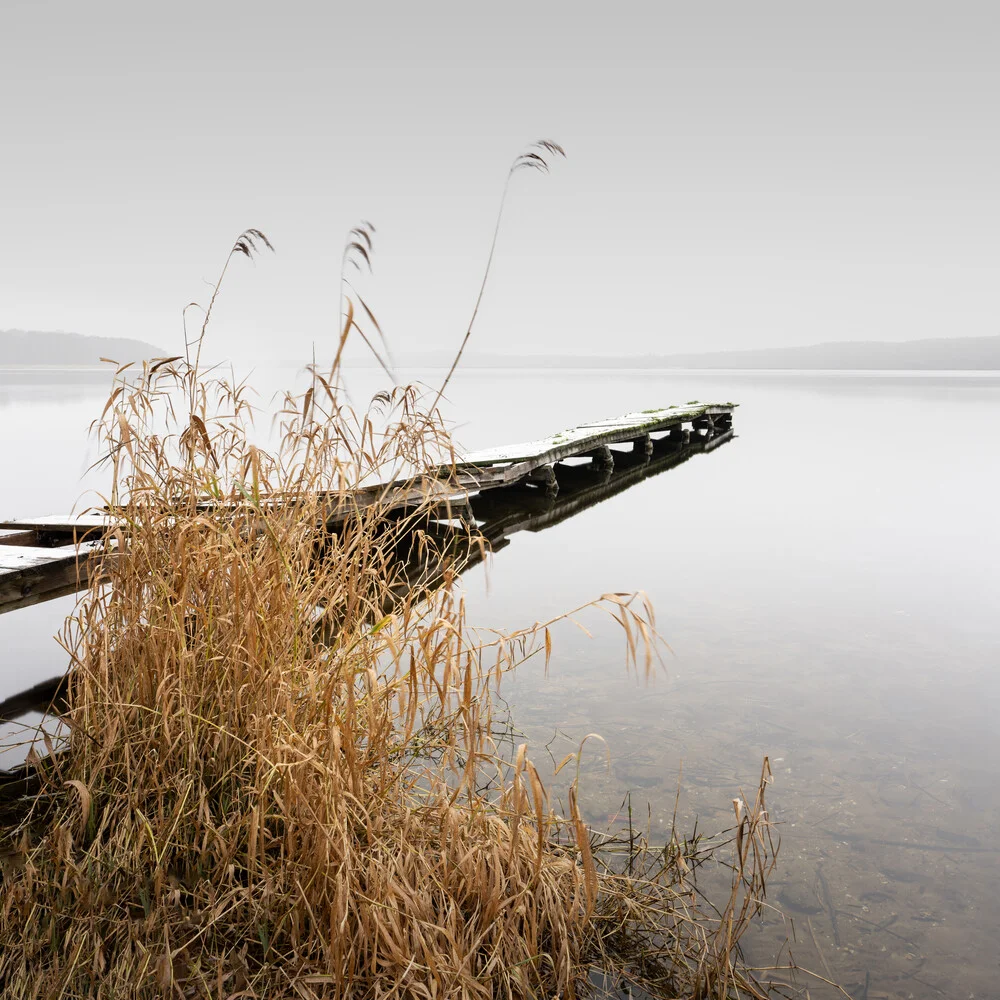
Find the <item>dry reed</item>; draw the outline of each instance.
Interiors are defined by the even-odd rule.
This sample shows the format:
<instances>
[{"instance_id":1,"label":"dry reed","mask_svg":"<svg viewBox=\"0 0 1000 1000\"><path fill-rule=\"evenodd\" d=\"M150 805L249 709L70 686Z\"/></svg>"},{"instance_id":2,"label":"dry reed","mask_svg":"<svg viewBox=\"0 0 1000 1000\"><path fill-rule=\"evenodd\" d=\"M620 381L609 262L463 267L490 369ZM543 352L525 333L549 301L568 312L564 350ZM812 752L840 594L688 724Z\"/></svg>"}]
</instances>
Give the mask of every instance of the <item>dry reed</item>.
<instances>
[{"instance_id":1,"label":"dry reed","mask_svg":"<svg viewBox=\"0 0 1000 1000\"><path fill-rule=\"evenodd\" d=\"M386 997L514 997L575 995L596 969L671 995L714 998L764 995L738 961L738 939L762 904L765 877L773 860L763 796L738 802L731 897L711 916L699 902L695 871L705 859L703 844L674 837L666 846L604 843L583 824L573 783L566 816L557 814L523 745L510 750L494 733L493 696L501 676L536 650L549 654L549 621L512 635L473 635L455 582L467 551L481 542L470 525L466 547L442 551L424 528L448 500L438 469L455 457L441 415L409 388L380 394L364 414L351 411L338 386L343 345L355 327L356 295L348 291L334 366L283 402L277 448L254 445L248 389L203 372L199 358L211 307L185 355L120 370L97 428L113 481L106 505L115 526L100 572L63 637L70 657L66 750L33 759L43 789L3 837L16 859L7 865L0 909L0 995L7 997ZM602 603L624 629L629 662L640 670L655 639L649 609L635 597L607 594ZM270 244L253 229L238 239L227 261ZM372 228L353 233L347 254L369 260Z\"/></svg>"}]
</instances>

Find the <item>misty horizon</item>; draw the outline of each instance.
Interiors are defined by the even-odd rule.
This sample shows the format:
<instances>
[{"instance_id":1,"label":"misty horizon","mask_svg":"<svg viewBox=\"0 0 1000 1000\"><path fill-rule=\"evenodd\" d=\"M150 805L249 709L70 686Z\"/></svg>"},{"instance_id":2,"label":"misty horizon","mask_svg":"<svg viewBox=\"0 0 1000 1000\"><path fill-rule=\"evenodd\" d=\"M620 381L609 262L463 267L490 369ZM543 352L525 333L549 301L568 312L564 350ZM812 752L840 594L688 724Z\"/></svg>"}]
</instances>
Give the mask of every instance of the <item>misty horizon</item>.
<instances>
[{"instance_id":1,"label":"misty horizon","mask_svg":"<svg viewBox=\"0 0 1000 1000\"><path fill-rule=\"evenodd\" d=\"M555 353L550 351L510 352L471 349L462 354L462 368L506 367L525 368L627 368L631 366L702 369L883 370L1000 371L1000 336L972 338L936 338L893 342L879 341L830 342L786 348L765 347L733 351L676 354L634 353L601 354L576 352ZM94 366L109 358L117 362L147 360L174 354L167 348L132 339L89 336L58 331L0 330L0 368L23 366ZM396 369L450 367L456 352L446 350L411 352L395 353ZM224 361L239 364L303 367L304 361L290 357L258 358L245 355L223 359L210 354L213 362ZM350 366L378 367L380 363L356 344L347 355ZM329 360L322 351L315 351L320 368Z\"/></svg>"}]
</instances>

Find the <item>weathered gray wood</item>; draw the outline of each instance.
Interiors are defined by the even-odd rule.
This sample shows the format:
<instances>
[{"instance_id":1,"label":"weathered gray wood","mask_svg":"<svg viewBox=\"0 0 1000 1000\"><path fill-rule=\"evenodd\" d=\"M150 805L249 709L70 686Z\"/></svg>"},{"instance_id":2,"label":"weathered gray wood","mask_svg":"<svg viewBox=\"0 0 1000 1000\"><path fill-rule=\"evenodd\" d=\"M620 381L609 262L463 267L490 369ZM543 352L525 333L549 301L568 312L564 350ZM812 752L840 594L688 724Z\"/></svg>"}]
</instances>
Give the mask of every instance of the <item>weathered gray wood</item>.
<instances>
[{"instance_id":1,"label":"weathered gray wood","mask_svg":"<svg viewBox=\"0 0 1000 1000\"><path fill-rule=\"evenodd\" d=\"M71 596L80 592L82 588L88 584L89 579L85 573L79 575L66 573L71 582L45 589L34 589L23 597L8 602L0 603L0 615L63 597Z\"/></svg>"},{"instance_id":2,"label":"weathered gray wood","mask_svg":"<svg viewBox=\"0 0 1000 1000\"><path fill-rule=\"evenodd\" d=\"M75 515L47 515L38 517L17 519L6 521L0 521L0 530L76 530L80 531L95 530L106 530L110 523L108 515L99 513L90 513Z\"/></svg>"},{"instance_id":3,"label":"weathered gray wood","mask_svg":"<svg viewBox=\"0 0 1000 1000\"><path fill-rule=\"evenodd\" d=\"M589 464L573 465L558 463L554 469L560 485L558 494L548 495L546 491L523 483L481 491L469 499L477 526L472 539L482 537L488 545L484 548L473 544L465 554L464 567L468 568L482 561L489 552L496 553L511 544L511 535L520 531L541 531L614 496L643 480L679 466L695 455L710 451L732 440L734 436L731 431L709 438L693 437L689 444L679 448L666 438L654 442L653 458L628 452L619 455L615 468L597 475ZM444 541L450 537L457 545L466 545L470 537L464 528L430 525L428 531L440 530L441 549L428 551L428 562L417 559L417 565L406 570L404 577L394 589L397 599L436 585L443 579L445 562L439 553L452 551Z\"/></svg>"},{"instance_id":4,"label":"weathered gray wood","mask_svg":"<svg viewBox=\"0 0 1000 1000\"><path fill-rule=\"evenodd\" d=\"M497 464L526 464L532 467L587 453L602 445L630 442L640 435L665 431L707 416L732 412L735 404L709 404L693 403L687 405L637 412L568 429L545 439L476 452L464 456L458 464L460 468L476 468L485 470Z\"/></svg>"},{"instance_id":5,"label":"weathered gray wood","mask_svg":"<svg viewBox=\"0 0 1000 1000\"><path fill-rule=\"evenodd\" d=\"M37 541L51 541L64 544L88 541L102 537L112 525L108 515L93 513L80 515L47 515L39 517L0 521L0 531L9 530L20 532L33 532Z\"/></svg>"},{"instance_id":6,"label":"weathered gray wood","mask_svg":"<svg viewBox=\"0 0 1000 1000\"><path fill-rule=\"evenodd\" d=\"M6 531L0 530L0 545L38 545L38 536L36 531Z\"/></svg>"},{"instance_id":7,"label":"weathered gray wood","mask_svg":"<svg viewBox=\"0 0 1000 1000\"><path fill-rule=\"evenodd\" d=\"M94 547L88 543L79 547L75 545L52 548L44 548L33 546L0 546L0 613L7 606L53 591L76 585L85 585L87 579L88 561L85 557Z\"/></svg>"}]
</instances>

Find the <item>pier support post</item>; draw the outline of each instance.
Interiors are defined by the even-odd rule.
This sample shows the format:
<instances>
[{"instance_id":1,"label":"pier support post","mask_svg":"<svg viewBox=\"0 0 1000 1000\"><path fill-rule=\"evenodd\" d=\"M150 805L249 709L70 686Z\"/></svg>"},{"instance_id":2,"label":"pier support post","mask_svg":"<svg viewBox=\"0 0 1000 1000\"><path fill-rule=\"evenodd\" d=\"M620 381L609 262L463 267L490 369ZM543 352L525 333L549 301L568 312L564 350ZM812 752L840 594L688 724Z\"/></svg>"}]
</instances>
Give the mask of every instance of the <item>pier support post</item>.
<instances>
[{"instance_id":1,"label":"pier support post","mask_svg":"<svg viewBox=\"0 0 1000 1000\"><path fill-rule=\"evenodd\" d=\"M648 457L652 454L654 449L652 439L650 434L646 433L634 439L632 443L632 447L633 453L642 454Z\"/></svg>"},{"instance_id":2,"label":"pier support post","mask_svg":"<svg viewBox=\"0 0 1000 1000\"><path fill-rule=\"evenodd\" d=\"M610 448L606 445L602 445L587 453L591 460L593 468L598 471L609 471L614 469L614 458Z\"/></svg>"},{"instance_id":3,"label":"pier support post","mask_svg":"<svg viewBox=\"0 0 1000 1000\"><path fill-rule=\"evenodd\" d=\"M558 493L559 487L553 464L546 464L531 470L527 477L527 481L543 489L547 495L554 496Z\"/></svg>"}]
</instances>

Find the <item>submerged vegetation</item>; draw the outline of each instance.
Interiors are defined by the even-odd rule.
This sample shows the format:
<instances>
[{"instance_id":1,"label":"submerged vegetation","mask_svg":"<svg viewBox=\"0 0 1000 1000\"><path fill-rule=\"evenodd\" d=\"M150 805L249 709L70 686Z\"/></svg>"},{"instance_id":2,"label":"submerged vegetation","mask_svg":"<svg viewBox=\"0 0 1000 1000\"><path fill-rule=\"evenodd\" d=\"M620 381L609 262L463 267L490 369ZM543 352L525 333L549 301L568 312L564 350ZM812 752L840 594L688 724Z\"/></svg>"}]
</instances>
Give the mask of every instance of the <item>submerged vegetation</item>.
<instances>
[{"instance_id":1,"label":"submerged vegetation","mask_svg":"<svg viewBox=\"0 0 1000 1000\"><path fill-rule=\"evenodd\" d=\"M184 355L120 370L97 428L112 480L106 506L115 528L91 587L62 639L70 656L66 747L30 761L41 775L42 791L3 822L5 870L0 911L0 993L6 997L527 997L584 994L602 977L635 983L659 995L713 998L766 995L740 961L738 939L760 909L774 854L764 801L767 763L755 795L734 800L737 821L729 839L712 850L673 831L667 843L602 838L584 826L573 781L563 811L555 809L524 744L516 747L494 718L494 698L504 675L535 652L550 655L550 621L507 636L468 628L458 582L466 552L483 543L470 523L466 548L439 550L426 526L446 505L439 468L455 460L436 394L427 403L413 388L388 389L359 414L346 403L339 363L349 336L361 335L386 362L384 342L368 306L346 285L343 319L332 368L312 368L309 389L283 399L276 447L256 444L248 388L203 371L200 354L212 305ZM623 628L629 669L651 670L657 641L651 611L639 596L615 594L596 601ZM732 890L712 908L702 903L696 870L727 854ZM373 230L365 224L350 235L347 261L368 261ZM226 262L269 245L261 232L242 234ZM559 147L545 143L529 154L542 162Z\"/></svg>"}]
</instances>

